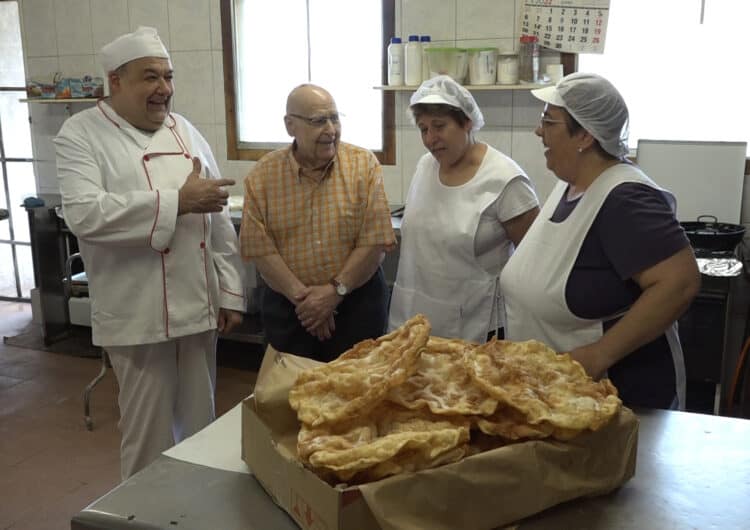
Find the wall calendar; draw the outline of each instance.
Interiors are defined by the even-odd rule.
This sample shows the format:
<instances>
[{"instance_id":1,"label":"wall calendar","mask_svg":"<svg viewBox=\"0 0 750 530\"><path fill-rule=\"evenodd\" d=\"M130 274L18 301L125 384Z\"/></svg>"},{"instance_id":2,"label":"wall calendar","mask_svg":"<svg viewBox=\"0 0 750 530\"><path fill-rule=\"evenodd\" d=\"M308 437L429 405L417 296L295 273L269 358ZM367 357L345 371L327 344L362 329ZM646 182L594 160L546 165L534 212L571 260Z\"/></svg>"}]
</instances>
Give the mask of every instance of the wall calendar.
<instances>
[{"instance_id":1,"label":"wall calendar","mask_svg":"<svg viewBox=\"0 0 750 530\"><path fill-rule=\"evenodd\" d=\"M537 35L540 45L560 52L579 53L603 53L609 12L610 0L525 0L522 16L522 34Z\"/></svg>"}]
</instances>

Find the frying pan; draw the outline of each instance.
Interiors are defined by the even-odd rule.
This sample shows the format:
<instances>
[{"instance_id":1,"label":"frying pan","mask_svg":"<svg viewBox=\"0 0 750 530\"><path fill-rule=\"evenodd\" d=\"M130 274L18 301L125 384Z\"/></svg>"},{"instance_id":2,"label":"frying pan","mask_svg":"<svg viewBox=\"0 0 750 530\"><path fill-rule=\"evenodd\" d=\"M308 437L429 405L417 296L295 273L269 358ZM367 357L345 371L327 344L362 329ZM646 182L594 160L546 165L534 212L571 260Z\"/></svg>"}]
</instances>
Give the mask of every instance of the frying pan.
<instances>
[{"instance_id":1,"label":"frying pan","mask_svg":"<svg viewBox=\"0 0 750 530\"><path fill-rule=\"evenodd\" d=\"M743 238L746 228L742 225L727 223L719 223L716 217L711 215L700 215L695 222L680 222L688 238L694 248L715 251L733 251Z\"/></svg>"}]
</instances>

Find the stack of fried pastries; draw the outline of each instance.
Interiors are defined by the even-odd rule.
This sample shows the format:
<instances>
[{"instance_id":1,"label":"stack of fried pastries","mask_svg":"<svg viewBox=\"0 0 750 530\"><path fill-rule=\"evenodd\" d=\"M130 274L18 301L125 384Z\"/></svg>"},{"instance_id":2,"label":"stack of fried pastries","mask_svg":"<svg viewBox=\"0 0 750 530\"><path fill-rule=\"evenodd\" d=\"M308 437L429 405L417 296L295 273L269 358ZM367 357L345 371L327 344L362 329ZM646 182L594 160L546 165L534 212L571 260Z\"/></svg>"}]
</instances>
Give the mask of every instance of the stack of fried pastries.
<instances>
[{"instance_id":1,"label":"stack of fried pastries","mask_svg":"<svg viewBox=\"0 0 750 530\"><path fill-rule=\"evenodd\" d=\"M301 423L298 439L298 457L329 482L361 483L403 472L425 469L456 461L477 451L519 441L547 438L569 440L584 431L599 429L618 413L621 406L616 389L609 380L593 381L578 363L565 354L559 355L539 341L514 342L493 340L483 345L430 336L430 324L424 316L418 314L393 332L378 339L361 342L332 362L301 373L289 394L289 400Z\"/></svg>"}]
</instances>

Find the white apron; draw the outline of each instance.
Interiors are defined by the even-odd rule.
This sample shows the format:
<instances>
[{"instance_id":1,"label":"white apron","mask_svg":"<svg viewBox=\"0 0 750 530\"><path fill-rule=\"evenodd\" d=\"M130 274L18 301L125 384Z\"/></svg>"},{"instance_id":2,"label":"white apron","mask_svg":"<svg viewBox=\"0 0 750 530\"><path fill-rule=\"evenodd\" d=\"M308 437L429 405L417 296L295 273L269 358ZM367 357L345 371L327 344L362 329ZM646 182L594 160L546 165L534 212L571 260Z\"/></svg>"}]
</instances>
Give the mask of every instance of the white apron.
<instances>
[{"instance_id":1,"label":"white apron","mask_svg":"<svg viewBox=\"0 0 750 530\"><path fill-rule=\"evenodd\" d=\"M495 311L502 326L502 304L499 299L498 276L489 274L479 264L475 256L474 241L481 213L496 200L511 177L517 175L519 170L498 172L479 169L470 181L460 186L449 187L442 184L438 177L439 165L430 154L421 161L413 183L401 227L402 237L397 275L391 299L388 330L394 329L417 313L423 313L430 320L433 335L468 340L483 343L492 327L491 317ZM508 180L497 177L508 173ZM489 158L485 155L482 165Z\"/></svg>"},{"instance_id":2,"label":"white apron","mask_svg":"<svg viewBox=\"0 0 750 530\"><path fill-rule=\"evenodd\" d=\"M660 188L636 167L622 164L608 169L599 176L586 191L568 218L559 223L549 221L567 188L566 182L558 182L535 221L502 271L500 282L506 305L506 339L517 341L533 339L542 341L558 352L567 352L577 347L597 341L603 335L603 321L579 318L569 310L565 297L566 284L585 237L609 192L620 183L633 182L645 184L663 192L673 210L675 206L674 196ZM685 372L683 356L677 333L676 321L665 332L671 350L675 372L679 408L683 410L685 402Z\"/></svg>"}]
</instances>

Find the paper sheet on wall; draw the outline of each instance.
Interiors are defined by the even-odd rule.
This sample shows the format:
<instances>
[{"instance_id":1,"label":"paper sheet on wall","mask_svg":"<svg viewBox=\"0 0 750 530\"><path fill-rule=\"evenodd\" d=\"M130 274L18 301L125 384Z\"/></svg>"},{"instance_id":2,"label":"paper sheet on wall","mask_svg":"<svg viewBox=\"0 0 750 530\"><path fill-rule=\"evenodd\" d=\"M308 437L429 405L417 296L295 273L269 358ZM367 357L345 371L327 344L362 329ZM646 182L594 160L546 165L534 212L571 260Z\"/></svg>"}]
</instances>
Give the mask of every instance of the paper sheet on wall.
<instances>
[{"instance_id":1,"label":"paper sheet on wall","mask_svg":"<svg viewBox=\"0 0 750 530\"><path fill-rule=\"evenodd\" d=\"M579 53L603 53L607 27L610 0L525 0L522 15L522 34L537 35L540 45L560 52Z\"/></svg>"}]
</instances>

